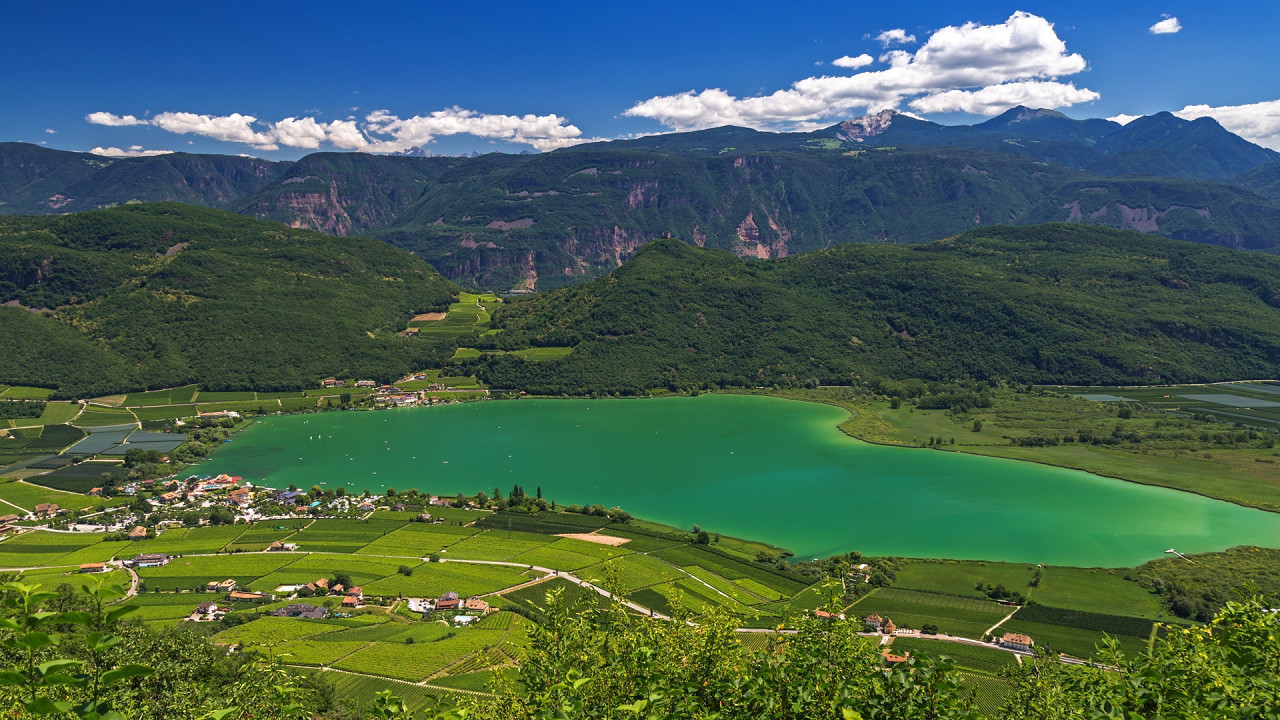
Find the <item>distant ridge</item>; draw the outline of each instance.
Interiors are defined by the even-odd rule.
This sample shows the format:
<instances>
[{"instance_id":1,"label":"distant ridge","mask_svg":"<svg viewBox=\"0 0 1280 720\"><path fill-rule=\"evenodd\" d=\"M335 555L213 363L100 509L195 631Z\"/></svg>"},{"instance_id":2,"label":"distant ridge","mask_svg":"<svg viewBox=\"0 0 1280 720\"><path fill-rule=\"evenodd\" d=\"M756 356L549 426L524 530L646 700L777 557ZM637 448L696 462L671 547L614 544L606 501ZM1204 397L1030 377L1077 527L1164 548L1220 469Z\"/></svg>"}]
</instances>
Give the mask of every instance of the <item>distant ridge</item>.
<instances>
[{"instance_id":1,"label":"distant ridge","mask_svg":"<svg viewBox=\"0 0 1280 720\"><path fill-rule=\"evenodd\" d=\"M49 214L163 199L213 207L340 236L373 235L417 254L455 281L495 290L543 290L587 280L615 268L651 238L666 235L756 258L782 257L849 242L923 243L980 226L1058 221L1093 223L1229 247L1269 250L1280 246L1280 173L1266 169L1280 162L1280 154L1234 136L1210 118L1186 121L1164 112L1121 125L1104 119L1074 120L1057 111L1016 107L976 125L946 126L888 110L807 133L776 133L730 127L595 143L534 155L489 154L473 157L441 157L422 147L398 156L323 151L289 164L239 157L180 154L116 160L13 143L0 145L0 213Z\"/></svg>"}]
</instances>

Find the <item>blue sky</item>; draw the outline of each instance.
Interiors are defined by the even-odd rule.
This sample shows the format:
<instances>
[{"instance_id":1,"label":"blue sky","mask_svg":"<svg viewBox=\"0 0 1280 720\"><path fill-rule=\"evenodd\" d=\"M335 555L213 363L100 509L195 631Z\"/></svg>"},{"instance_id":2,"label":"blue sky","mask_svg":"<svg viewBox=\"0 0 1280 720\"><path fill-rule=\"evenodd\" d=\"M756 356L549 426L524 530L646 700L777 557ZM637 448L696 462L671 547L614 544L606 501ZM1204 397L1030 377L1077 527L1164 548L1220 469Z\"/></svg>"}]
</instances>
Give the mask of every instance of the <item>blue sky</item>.
<instances>
[{"instance_id":1,"label":"blue sky","mask_svg":"<svg viewBox=\"0 0 1280 720\"><path fill-rule=\"evenodd\" d=\"M434 152L548 150L591 139L734 124L773 130L809 129L887 107L946 123L973 123L1015 104L1055 107L1073 117L1122 117L1170 110L1188 117L1208 115L1255 142L1280 149L1280 45L1273 38L1280 11L1271 3L1114 2L1056 3L766 3L740 2L554 3L339 3L318 1L305 3L120 3L11 4L0 39L0 140L35 142L62 149L130 155L150 151L218 152L287 160L318 150L390 151L419 144Z\"/></svg>"}]
</instances>

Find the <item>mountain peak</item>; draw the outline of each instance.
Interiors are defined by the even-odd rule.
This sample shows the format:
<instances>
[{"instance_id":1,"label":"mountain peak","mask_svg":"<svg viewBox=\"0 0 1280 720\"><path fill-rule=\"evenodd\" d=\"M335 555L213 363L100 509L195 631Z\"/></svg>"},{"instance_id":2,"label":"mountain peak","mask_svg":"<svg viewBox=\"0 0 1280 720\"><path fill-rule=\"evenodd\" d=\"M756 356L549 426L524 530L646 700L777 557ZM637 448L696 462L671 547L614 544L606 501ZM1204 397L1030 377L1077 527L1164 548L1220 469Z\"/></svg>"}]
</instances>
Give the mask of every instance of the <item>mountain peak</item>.
<instances>
[{"instance_id":1,"label":"mountain peak","mask_svg":"<svg viewBox=\"0 0 1280 720\"><path fill-rule=\"evenodd\" d=\"M837 134L841 139L860 142L867 138L879 135L886 131L900 114L892 109L884 109L877 113L866 115L840 123L837 128Z\"/></svg>"},{"instance_id":2,"label":"mountain peak","mask_svg":"<svg viewBox=\"0 0 1280 720\"><path fill-rule=\"evenodd\" d=\"M1009 109L997 116L980 124L984 126L1006 126L1043 118L1070 119L1065 115L1052 109L1038 108L1031 108L1020 105Z\"/></svg>"}]
</instances>

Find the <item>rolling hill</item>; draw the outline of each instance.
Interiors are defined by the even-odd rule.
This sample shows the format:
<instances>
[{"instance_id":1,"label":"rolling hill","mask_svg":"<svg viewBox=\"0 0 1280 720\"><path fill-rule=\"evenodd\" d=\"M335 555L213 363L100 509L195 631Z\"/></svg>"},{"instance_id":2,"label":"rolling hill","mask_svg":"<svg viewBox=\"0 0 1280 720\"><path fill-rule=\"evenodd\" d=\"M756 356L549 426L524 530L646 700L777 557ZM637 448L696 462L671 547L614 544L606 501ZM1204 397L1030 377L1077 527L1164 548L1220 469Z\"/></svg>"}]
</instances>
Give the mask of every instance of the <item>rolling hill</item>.
<instances>
[{"instance_id":1,"label":"rolling hill","mask_svg":"<svg viewBox=\"0 0 1280 720\"><path fill-rule=\"evenodd\" d=\"M208 389L287 390L314 386L318 378L337 373L389 380L450 356L453 347L395 336L414 313L445 308L455 289L426 263L380 241L360 238L338 238L218 211L162 202L55 217L0 217L0 302L10 307L0 308L0 382L56 388L60 397L81 397L199 382Z\"/></svg>"},{"instance_id":2,"label":"rolling hill","mask_svg":"<svg viewBox=\"0 0 1280 720\"><path fill-rule=\"evenodd\" d=\"M972 378L1060 384L1135 384L1208 381L1280 375L1280 258L1158 238L1100 227L1061 223L1029 227L984 227L938 242L906 246L851 244L761 263L667 239L652 242L610 275L506 305L493 319L504 331L490 341L493 346L574 345L567 359L538 365L500 356L480 363L481 377L492 385L552 393L635 393L651 388L687 389L805 383L844 384L874 378Z\"/></svg>"}]
</instances>

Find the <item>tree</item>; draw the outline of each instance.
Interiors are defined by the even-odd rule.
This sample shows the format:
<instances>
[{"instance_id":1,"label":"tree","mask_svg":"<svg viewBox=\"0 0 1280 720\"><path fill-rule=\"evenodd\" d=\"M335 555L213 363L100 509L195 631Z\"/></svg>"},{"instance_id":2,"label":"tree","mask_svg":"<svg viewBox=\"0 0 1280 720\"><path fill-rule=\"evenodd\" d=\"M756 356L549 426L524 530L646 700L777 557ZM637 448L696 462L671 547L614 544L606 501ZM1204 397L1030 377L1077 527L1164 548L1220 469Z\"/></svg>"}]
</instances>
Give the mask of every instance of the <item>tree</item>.
<instances>
[{"instance_id":1,"label":"tree","mask_svg":"<svg viewBox=\"0 0 1280 720\"><path fill-rule=\"evenodd\" d=\"M982 421L979 419L974 419L972 426L972 432L981 432L983 425Z\"/></svg>"}]
</instances>

